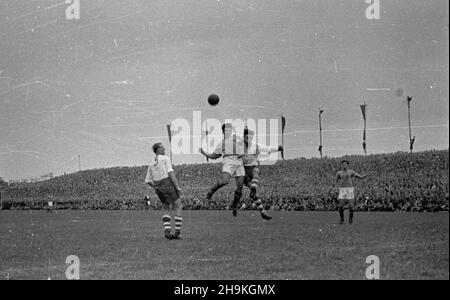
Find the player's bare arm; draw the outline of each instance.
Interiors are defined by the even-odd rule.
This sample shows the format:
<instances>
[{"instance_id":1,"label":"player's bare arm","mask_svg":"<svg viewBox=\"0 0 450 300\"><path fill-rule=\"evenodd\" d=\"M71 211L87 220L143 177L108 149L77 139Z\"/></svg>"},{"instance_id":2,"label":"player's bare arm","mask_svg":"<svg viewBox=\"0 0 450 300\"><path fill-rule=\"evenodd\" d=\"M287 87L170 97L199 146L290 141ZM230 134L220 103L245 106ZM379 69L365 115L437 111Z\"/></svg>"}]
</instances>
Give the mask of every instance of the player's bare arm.
<instances>
[{"instance_id":1,"label":"player's bare arm","mask_svg":"<svg viewBox=\"0 0 450 300\"><path fill-rule=\"evenodd\" d=\"M218 154L214 153L210 154L205 152L202 148L199 148L199 152L206 157L210 159L215 160L220 159L218 158L222 157L222 154Z\"/></svg>"},{"instance_id":2,"label":"player's bare arm","mask_svg":"<svg viewBox=\"0 0 450 300\"><path fill-rule=\"evenodd\" d=\"M365 174L361 175L355 172L353 172L353 177L357 178L358 179L363 179L367 177L369 175Z\"/></svg>"},{"instance_id":3,"label":"player's bare arm","mask_svg":"<svg viewBox=\"0 0 450 300\"><path fill-rule=\"evenodd\" d=\"M265 154L269 154L269 155L273 153L282 152L284 149L281 145L277 147L269 147L262 145L258 144L257 146L260 152Z\"/></svg>"},{"instance_id":4,"label":"player's bare arm","mask_svg":"<svg viewBox=\"0 0 450 300\"><path fill-rule=\"evenodd\" d=\"M281 145L279 146L277 147L279 148L273 148L269 149L268 154L270 154L284 151L284 149Z\"/></svg>"},{"instance_id":5,"label":"player's bare arm","mask_svg":"<svg viewBox=\"0 0 450 300\"><path fill-rule=\"evenodd\" d=\"M337 184L339 184L340 180L340 173L339 171L336 175L335 182Z\"/></svg>"}]
</instances>

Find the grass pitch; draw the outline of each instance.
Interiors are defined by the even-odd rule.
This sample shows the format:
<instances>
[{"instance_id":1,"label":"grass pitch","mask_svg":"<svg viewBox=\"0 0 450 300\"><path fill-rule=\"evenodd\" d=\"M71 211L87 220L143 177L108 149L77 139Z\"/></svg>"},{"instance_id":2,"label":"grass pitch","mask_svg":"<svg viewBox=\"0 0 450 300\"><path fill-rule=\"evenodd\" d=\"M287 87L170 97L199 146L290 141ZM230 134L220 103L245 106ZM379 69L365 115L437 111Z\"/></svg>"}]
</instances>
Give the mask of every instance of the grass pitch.
<instances>
[{"instance_id":1,"label":"grass pitch","mask_svg":"<svg viewBox=\"0 0 450 300\"><path fill-rule=\"evenodd\" d=\"M379 256L381 279L449 279L449 213L430 214L396 213L356 213L355 224L337 225L338 212L273 212L274 219L269 222L263 221L257 212L239 212L238 218L233 218L230 211L184 211L183 241L167 241L162 236L161 211L59 211L53 215L42 211L0 211L0 279L65 279L66 257L73 254L80 258L80 279L269 279L274 280L297 279L365 279L366 257L373 255Z\"/></svg>"}]
</instances>

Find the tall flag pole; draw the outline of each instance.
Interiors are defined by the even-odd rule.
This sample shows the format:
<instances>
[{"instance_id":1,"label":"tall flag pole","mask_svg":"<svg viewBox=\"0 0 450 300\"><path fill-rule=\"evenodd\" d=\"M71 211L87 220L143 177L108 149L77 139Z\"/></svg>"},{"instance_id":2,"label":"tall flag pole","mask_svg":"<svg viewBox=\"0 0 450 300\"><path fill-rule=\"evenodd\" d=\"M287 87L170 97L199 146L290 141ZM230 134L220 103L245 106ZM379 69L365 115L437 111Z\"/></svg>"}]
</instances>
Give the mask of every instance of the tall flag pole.
<instances>
[{"instance_id":1,"label":"tall flag pole","mask_svg":"<svg viewBox=\"0 0 450 300\"><path fill-rule=\"evenodd\" d=\"M363 141L363 143L362 144L365 155L367 155L367 140L366 129L367 121L366 114L367 106L366 102L363 103L365 104L360 106L361 108L362 113L364 122Z\"/></svg>"},{"instance_id":2,"label":"tall flag pole","mask_svg":"<svg viewBox=\"0 0 450 300\"><path fill-rule=\"evenodd\" d=\"M170 159L173 165L172 152L172 137L171 128L171 124L168 124L167 127L168 136L169 140L170 148Z\"/></svg>"},{"instance_id":3,"label":"tall flag pole","mask_svg":"<svg viewBox=\"0 0 450 300\"><path fill-rule=\"evenodd\" d=\"M206 132L206 152L209 153L209 131L208 124L207 120L205 120ZM206 157L207 163L209 163L209 159L210 158Z\"/></svg>"},{"instance_id":4,"label":"tall flag pole","mask_svg":"<svg viewBox=\"0 0 450 300\"><path fill-rule=\"evenodd\" d=\"M322 128L322 115L324 112L324 110L320 109L319 110L319 128L320 140L320 144L318 150L320 153L321 160L323 157L323 151Z\"/></svg>"},{"instance_id":5,"label":"tall flag pole","mask_svg":"<svg viewBox=\"0 0 450 300\"><path fill-rule=\"evenodd\" d=\"M416 136L412 137L411 124L411 103L413 98L410 96L407 97L408 113L409 133L410 147L410 153L412 153L414 148L414 144L416 140Z\"/></svg>"},{"instance_id":6,"label":"tall flag pole","mask_svg":"<svg viewBox=\"0 0 450 300\"><path fill-rule=\"evenodd\" d=\"M281 152L282 159L285 160L284 151L285 147L284 146L284 134L286 126L286 119L283 115L282 113L281 117L282 131L282 144L283 150Z\"/></svg>"}]
</instances>

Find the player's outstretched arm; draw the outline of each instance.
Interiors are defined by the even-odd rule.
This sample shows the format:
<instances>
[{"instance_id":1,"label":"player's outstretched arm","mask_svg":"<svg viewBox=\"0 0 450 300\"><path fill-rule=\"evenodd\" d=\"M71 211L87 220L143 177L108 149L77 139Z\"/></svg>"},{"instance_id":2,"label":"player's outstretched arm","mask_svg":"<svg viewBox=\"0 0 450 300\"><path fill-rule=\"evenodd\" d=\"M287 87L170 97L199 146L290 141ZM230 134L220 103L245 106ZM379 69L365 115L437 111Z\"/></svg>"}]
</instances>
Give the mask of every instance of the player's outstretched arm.
<instances>
[{"instance_id":1,"label":"player's outstretched arm","mask_svg":"<svg viewBox=\"0 0 450 300\"><path fill-rule=\"evenodd\" d=\"M284 149L281 145L276 148L275 147L271 147L259 144L257 144L257 149L262 153L267 154L271 155L270 154L284 151Z\"/></svg>"},{"instance_id":2,"label":"player's outstretched arm","mask_svg":"<svg viewBox=\"0 0 450 300\"><path fill-rule=\"evenodd\" d=\"M361 175L355 172L354 173L354 177L358 178L359 179L363 179L367 177L369 175L365 174Z\"/></svg>"},{"instance_id":3,"label":"player's outstretched arm","mask_svg":"<svg viewBox=\"0 0 450 300\"><path fill-rule=\"evenodd\" d=\"M214 153L212 154L207 153L201 148L199 148L199 152L206 157L210 159L215 160L219 159L219 158L223 155Z\"/></svg>"},{"instance_id":4,"label":"player's outstretched arm","mask_svg":"<svg viewBox=\"0 0 450 300\"><path fill-rule=\"evenodd\" d=\"M284 150L283 146L279 145L281 146L278 146L278 148L270 148L270 151L269 149L268 154L276 153L279 152L283 152Z\"/></svg>"}]
</instances>

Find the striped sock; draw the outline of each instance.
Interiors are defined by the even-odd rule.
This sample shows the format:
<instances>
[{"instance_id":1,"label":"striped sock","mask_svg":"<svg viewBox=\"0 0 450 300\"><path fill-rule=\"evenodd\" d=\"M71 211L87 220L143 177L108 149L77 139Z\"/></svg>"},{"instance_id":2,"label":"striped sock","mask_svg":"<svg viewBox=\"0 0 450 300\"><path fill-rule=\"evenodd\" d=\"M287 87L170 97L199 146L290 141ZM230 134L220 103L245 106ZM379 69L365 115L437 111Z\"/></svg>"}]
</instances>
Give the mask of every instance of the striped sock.
<instances>
[{"instance_id":1,"label":"striped sock","mask_svg":"<svg viewBox=\"0 0 450 300\"><path fill-rule=\"evenodd\" d=\"M175 219L175 234L179 234L181 233L181 229L183 218L180 216L175 216L174 221Z\"/></svg>"},{"instance_id":2,"label":"striped sock","mask_svg":"<svg viewBox=\"0 0 450 300\"><path fill-rule=\"evenodd\" d=\"M171 229L171 216L167 215L164 215L162 219L163 221L164 230L166 237L169 233L170 235Z\"/></svg>"},{"instance_id":3,"label":"striped sock","mask_svg":"<svg viewBox=\"0 0 450 300\"><path fill-rule=\"evenodd\" d=\"M253 178L253 180L251 182L251 188L253 188L257 189L259 185L259 179L257 178Z\"/></svg>"},{"instance_id":4,"label":"striped sock","mask_svg":"<svg viewBox=\"0 0 450 300\"><path fill-rule=\"evenodd\" d=\"M250 194L250 198L256 198L256 193L259 186L259 176L256 174L254 174L252 179L250 183L250 188L251 192Z\"/></svg>"},{"instance_id":5,"label":"striped sock","mask_svg":"<svg viewBox=\"0 0 450 300\"><path fill-rule=\"evenodd\" d=\"M260 212L264 212L265 211L264 207L260 198L256 198L256 202L255 200L254 204Z\"/></svg>"}]
</instances>

